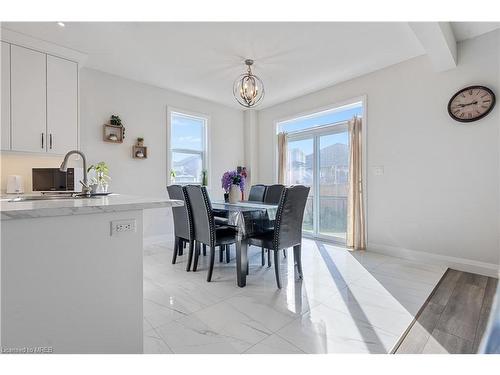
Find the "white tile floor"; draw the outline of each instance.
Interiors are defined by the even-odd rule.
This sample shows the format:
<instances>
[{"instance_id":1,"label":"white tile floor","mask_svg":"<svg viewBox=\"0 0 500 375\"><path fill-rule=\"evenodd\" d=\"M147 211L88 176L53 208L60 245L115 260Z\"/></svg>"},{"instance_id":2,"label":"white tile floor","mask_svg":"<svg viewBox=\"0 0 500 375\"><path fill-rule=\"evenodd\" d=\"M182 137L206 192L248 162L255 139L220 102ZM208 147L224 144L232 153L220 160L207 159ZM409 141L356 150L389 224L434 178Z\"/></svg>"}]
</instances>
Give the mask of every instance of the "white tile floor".
<instances>
[{"instance_id":1,"label":"white tile floor","mask_svg":"<svg viewBox=\"0 0 500 375\"><path fill-rule=\"evenodd\" d=\"M231 264L219 263L217 256L212 283L206 283L207 257L200 257L201 263L197 273L185 271L186 255L179 257L176 265L171 264L172 249L168 244L159 244L146 247L144 255L144 353L387 353L391 351L446 270L442 267L418 263L368 252L351 252L336 246L305 239L303 245L304 281L296 281L291 250L287 259L282 259L282 275L283 289L278 290L275 283L274 268L260 267L260 249L250 248L250 271L245 288L237 288L233 246Z\"/></svg>"}]
</instances>

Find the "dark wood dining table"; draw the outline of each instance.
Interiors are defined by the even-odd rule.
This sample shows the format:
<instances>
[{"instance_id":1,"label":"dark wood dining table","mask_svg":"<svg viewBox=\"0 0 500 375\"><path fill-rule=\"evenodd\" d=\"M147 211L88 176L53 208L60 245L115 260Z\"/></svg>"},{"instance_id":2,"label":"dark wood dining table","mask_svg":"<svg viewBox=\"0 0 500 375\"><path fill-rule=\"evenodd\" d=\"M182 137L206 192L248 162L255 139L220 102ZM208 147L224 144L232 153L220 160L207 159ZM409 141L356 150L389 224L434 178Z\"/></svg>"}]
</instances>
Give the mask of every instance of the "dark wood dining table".
<instances>
[{"instance_id":1,"label":"dark wood dining table","mask_svg":"<svg viewBox=\"0 0 500 375\"><path fill-rule=\"evenodd\" d=\"M238 240L236 244L237 286L244 287L246 284L246 277L248 273L248 249L247 240L249 236L267 231L273 229L278 206L271 204L266 204L259 202L244 201L235 203L227 203L223 201L212 201L212 208L217 214L226 218L228 226L234 227L237 231L237 236Z\"/></svg>"}]
</instances>

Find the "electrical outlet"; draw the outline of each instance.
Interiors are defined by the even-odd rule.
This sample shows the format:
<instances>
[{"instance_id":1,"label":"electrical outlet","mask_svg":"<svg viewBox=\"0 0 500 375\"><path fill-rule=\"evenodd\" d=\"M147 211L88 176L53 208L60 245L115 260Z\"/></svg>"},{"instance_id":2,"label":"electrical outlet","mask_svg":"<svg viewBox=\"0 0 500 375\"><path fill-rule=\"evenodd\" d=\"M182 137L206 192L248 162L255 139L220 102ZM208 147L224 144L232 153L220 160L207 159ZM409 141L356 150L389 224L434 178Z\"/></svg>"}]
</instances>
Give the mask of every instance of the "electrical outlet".
<instances>
[{"instance_id":1,"label":"electrical outlet","mask_svg":"<svg viewBox=\"0 0 500 375\"><path fill-rule=\"evenodd\" d=\"M128 219L124 220L121 220L111 221L111 236L121 234L119 233L128 232L136 232L136 220L134 219Z\"/></svg>"}]
</instances>

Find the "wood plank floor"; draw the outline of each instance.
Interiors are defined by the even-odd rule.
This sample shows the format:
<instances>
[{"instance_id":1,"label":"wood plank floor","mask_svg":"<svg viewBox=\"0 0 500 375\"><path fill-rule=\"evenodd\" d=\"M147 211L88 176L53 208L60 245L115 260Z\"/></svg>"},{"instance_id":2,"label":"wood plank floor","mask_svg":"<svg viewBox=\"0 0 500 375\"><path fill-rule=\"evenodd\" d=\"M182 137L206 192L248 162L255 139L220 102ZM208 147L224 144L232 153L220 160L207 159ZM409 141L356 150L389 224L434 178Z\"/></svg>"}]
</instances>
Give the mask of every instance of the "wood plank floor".
<instances>
[{"instance_id":1,"label":"wood plank floor","mask_svg":"<svg viewBox=\"0 0 500 375\"><path fill-rule=\"evenodd\" d=\"M480 275L448 269L433 293L420 312L415 322L406 335L395 352L396 354L441 353L455 353L465 354L476 353L480 344L482 336L486 328L498 281L497 279Z\"/></svg>"}]
</instances>

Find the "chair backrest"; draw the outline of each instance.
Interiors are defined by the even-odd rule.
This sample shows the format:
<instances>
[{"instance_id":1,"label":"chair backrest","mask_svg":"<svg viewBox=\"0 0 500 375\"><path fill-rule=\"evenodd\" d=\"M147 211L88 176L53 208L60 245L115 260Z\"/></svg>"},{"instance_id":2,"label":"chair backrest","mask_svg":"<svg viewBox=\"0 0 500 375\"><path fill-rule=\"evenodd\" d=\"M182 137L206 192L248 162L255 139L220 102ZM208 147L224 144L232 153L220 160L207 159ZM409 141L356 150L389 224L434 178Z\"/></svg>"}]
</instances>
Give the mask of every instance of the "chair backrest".
<instances>
[{"instance_id":1,"label":"chair backrest","mask_svg":"<svg viewBox=\"0 0 500 375\"><path fill-rule=\"evenodd\" d=\"M252 185L249 193L248 200L248 201L263 202L264 202L264 198L266 193L266 186L262 184L258 184L256 185Z\"/></svg>"},{"instance_id":2,"label":"chair backrest","mask_svg":"<svg viewBox=\"0 0 500 375\"><path fill-rule=\"evenodd\" d=\"M193 230L191 209L189 200L186 193L185 188L180 185L171 185L167 187L168 194L171 199L182 200L184 203L184 205L179 207L172 207L174 226L174 233L176 237L180 237L186 239L191 240L193 236Z\"/></svg>"},{"instance_id":3,"label":"chair backrest","mask_svg":"<svg viewBox=\"0 0 500 375\"><path fill-rule=\"evenodd\" d=\"M275 221L275 228L273 241L273 245L276 250L282 249L294 246L301 243L302 235L302 225L304 212L310 188L302 185L297 185L286 188L282 195L279 203Z\"/></svg>"},{"instance_id":4,"label":"chair backrest","mask_svg":"<svg viewBox=\"0 0 500 375\"><path fill-rule=\"evenodd\" d=\"M285 188L285 186L280 184L275 184L273 185L267 186L267 187L264 199L264 203L273 204L279 204L281 196Z\"/></svg>"},{"instance_id":5,"label":"chair backrest","mask_svg":"<svg viewBox=\"0 0 500 375\"><path fill-rule=\"evenodd\" d=\"M189 201L190 201L194 230L194 240L198 241L211 247L213 247L215 243L215 223L210 200L205 187L197 185L189 185L185 187Z\"/></svg>"}]
</instances>

